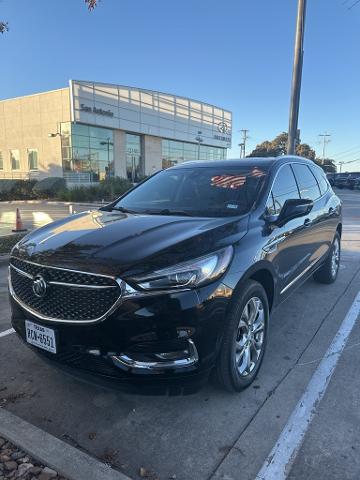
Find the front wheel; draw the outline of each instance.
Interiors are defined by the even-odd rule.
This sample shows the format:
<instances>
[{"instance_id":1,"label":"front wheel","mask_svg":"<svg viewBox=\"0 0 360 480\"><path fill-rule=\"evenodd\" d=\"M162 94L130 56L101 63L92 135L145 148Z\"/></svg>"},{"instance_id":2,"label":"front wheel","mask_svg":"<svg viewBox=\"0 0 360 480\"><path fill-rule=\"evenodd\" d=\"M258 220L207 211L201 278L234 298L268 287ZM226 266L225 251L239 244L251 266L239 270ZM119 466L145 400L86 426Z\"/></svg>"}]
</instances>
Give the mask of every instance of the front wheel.
<instances>
[{"instance_id":1,"label":"front wheel","mask_svg":"<svg viewBox=\"0 0 360 480\"><path fill-rule=\"evenodd\" d=\"M265 290L258 282L252 281L247 281L244 285L229 312L227 318L227 322L222 345L216 368L216 372L218 380L221 386L230 391L240 391L248 387L254 380L258 372L262 362L267 342L268 327L269 319L269 309L267 296Z\"/></svg>"},{"instance_id":2,"label":"front wheel","mask_svg":"<svg viewBox=\"0 0 360 480\"><path fill-rule=\"evenodd\" d=\"M320 269L315 272L313 276L316 281L320 283L329 284L334 283L337 277L340 265L341 249L341 242L339 233L336 233L327 259Z\"/></svg>"}]
</instances>

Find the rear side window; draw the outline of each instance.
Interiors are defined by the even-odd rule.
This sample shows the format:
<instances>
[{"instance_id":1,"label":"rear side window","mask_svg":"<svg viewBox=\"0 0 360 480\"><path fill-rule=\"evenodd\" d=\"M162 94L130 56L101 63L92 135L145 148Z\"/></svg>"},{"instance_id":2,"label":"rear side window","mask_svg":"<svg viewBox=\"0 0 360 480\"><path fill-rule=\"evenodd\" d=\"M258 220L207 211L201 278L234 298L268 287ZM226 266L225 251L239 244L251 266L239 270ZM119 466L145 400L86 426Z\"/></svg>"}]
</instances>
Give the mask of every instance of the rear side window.
<instances>
[{"instance_id":1,"label":"rear side window","mask_svg":"<svg viewBox=\"0 0 360 480\"><path fill-rule=\"evenodd\" d=\"M280 212L286 200L291 199L299 199L299 192L292 169L289 165L285 165L280 168L274 182L273 187L268 200L267 207L268 213L271 215L278 215Z\"/></svg>"},{"instance_id":2,"label":"rear side window","mask_svg":"<svg viewBox=\"0 0 360 480\"><path fill-rule=\"evenodd\" d=\"M299 188L301 198L310 200L314 201L320 197L321 195L320 189L317 181L314 175L308 166L301 164L292 164L292 165Z\"/></svg>"},{"instance_id":3,"label":"rear side window","mask_svg":"<svg viewBox=\"0 0 360 480\"><path fill-rule=\"evenodd\" d=\"M322 169L315 167L311 167L311 169L317 180L320 188L321 194L322 195L328 190L329 186L329 184L325 173Z\"/></svg>"}]
</instances>

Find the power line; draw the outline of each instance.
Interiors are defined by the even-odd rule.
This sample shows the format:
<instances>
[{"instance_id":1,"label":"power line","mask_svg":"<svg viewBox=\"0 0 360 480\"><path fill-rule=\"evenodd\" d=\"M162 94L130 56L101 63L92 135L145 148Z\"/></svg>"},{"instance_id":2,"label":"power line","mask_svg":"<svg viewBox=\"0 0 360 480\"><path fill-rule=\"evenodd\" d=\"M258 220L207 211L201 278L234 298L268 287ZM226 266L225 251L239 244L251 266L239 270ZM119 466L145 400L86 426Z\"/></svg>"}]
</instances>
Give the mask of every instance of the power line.
<instances>
[{"instance_id":1,"label":"power line","mask_svg":"<svg viewBox=\"0 0 360 480\"><path fill-rule=\"evenodd\" d=\"M353 147L337 153L333 154L332 157L339 157L350 154L350 152L360 149L360 145L358 145Z\"/></svg>"},{"instance_id":2,"label":"power line","mask_svg":"<svg viewBox=\"0 0 360 480\"><path fill-rule=\"evenodd\" d=\"M343 165L345 165L355 163L360 161L360 158L350 161L344 162L346 161L341 161L336 164L340 166L340 173L342 173L342 169Z\"/></svg>"},{"instance_id":3,"label":"power line","mask_svg":"<svg viewBox=\"0 0 360 480\"><path fill-rule=\"evenodd\" d=\"M349 156L358 155L360 153L360 149L355 149L357 150L354 150L345 154L339 155L335 157L336 160L345 159L349 157Z\"/></svg>"}]
</instances>

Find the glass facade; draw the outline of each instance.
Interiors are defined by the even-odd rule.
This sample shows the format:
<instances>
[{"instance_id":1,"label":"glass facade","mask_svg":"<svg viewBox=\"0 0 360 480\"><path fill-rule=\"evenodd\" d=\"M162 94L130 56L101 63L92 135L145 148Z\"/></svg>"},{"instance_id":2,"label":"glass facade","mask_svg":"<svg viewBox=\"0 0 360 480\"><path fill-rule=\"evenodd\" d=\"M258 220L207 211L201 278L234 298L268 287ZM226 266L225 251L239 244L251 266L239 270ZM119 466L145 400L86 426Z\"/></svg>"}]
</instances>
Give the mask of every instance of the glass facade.
<instances>
[{"instance_id":1,"label":"glass facade","mask_svg":"<svg viewBox=\"0 0 360 480\"><path fill-rule=\"evenodd\" d=\"M140 135L130 134L126 133L126 166L127 178L133 182L137 182L141 180L144 176L144 168L142 150L142 144Z\"/></svg>"},{"instance_id":2,"label":"glass facade","mask_svg":"<svg viewBox=\"0 0 360 480\"><path fill-rule=\"evenodd\" d=\"M10 150L10 154L11 168L13 170L19 170L20 168L20 157L19 150Z\"/></svg>"},{"instance_id":3,"label":"glass facade","mask_svg":"<svg viewBox=\"0 0 360 480\"><path fill-rule=\"evenodd\" d=\"M62 156L65 176L69 177L69 173L82 175L84 181L93 182L108 178L114 175L114 139L113 130L109 129L86 125L73 123L62 123L61 128Z\"/></svg>"},{"instance_id":4,"label":"glass facade","mask_svg":"<svg viewBox=\"0 0 360 480\"><path fill-rule=\"evenodd\" d=\"M36 149L28 149L28 164L29 170L38 170L38 150Z\"/></svg>"},{"instance_id":5,"label":"glass facade","mask_svg":"<svg viewBox=\"0 0 360 480\"><path fill-rule=\"evenodd\" d=\"M70 183L91 183L106 179L114 175L114 130L106 128L70 122L61 124L61 132L62 160L64 176ZM226 148L210 146L206 145L165 139L160 139L162 147L162 168L167 168L186 161L203 160L219 160L226 159ZM145 153L143 149L144 140L142 135L129 133L125 133L125 158L120 160L121 164L125 163L127 179L135 183L141 181L145 175ZM37 149L28 149L28 161L30 170L38 168L38 160ZM16 163L14 159L12 165Z\"/></svg>"},{"instance_id":6,"label":"glass facade","mask_svg":"<svg viewBox=\"0 0 360 480\"><path fill-rule=\"evenodd\" d=\"M215 147L204 145L198 145L196 144L162 139L162 167L165 169L185 161L200 160L221 160L226 158L226 148Z\"/></svg>"}]
</instances>

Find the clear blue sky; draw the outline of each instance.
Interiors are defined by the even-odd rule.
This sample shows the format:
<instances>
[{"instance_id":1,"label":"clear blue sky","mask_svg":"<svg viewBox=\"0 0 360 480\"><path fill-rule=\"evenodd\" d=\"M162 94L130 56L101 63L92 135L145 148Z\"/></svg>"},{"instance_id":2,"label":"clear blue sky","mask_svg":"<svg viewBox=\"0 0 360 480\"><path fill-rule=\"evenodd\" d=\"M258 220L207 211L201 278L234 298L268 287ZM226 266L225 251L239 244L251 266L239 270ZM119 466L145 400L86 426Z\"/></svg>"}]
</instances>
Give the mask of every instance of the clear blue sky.
<instances>
[{"instance_id":1,"label":"clear blue sky","mask_svg":"<svg viewBox=\"0 0 360 480\"><path fill-rule=\"evenodd\" d=\"M88 13L83 0L0 0L0 18L9 21L10 31L0 37L0 99L67 86L69 78L84 79L131 85L189 96L230 109L234 117L233 148L229 156L238 156L239 128L250 128L249 150L263 140L272 138L281 131L287 130L297 0L102 0L95 12ZM360 3L350 11L346 8L356 0L308 0L303 84L300 121L301 139L321 152L318 134L326 131L332 134L332 141L328 147L328 155L343 161L360 158ZM348 166L348 170L360 170L360 162ZM346 155L338 154L351 149Z\"/></svg>"}]
</instances>

